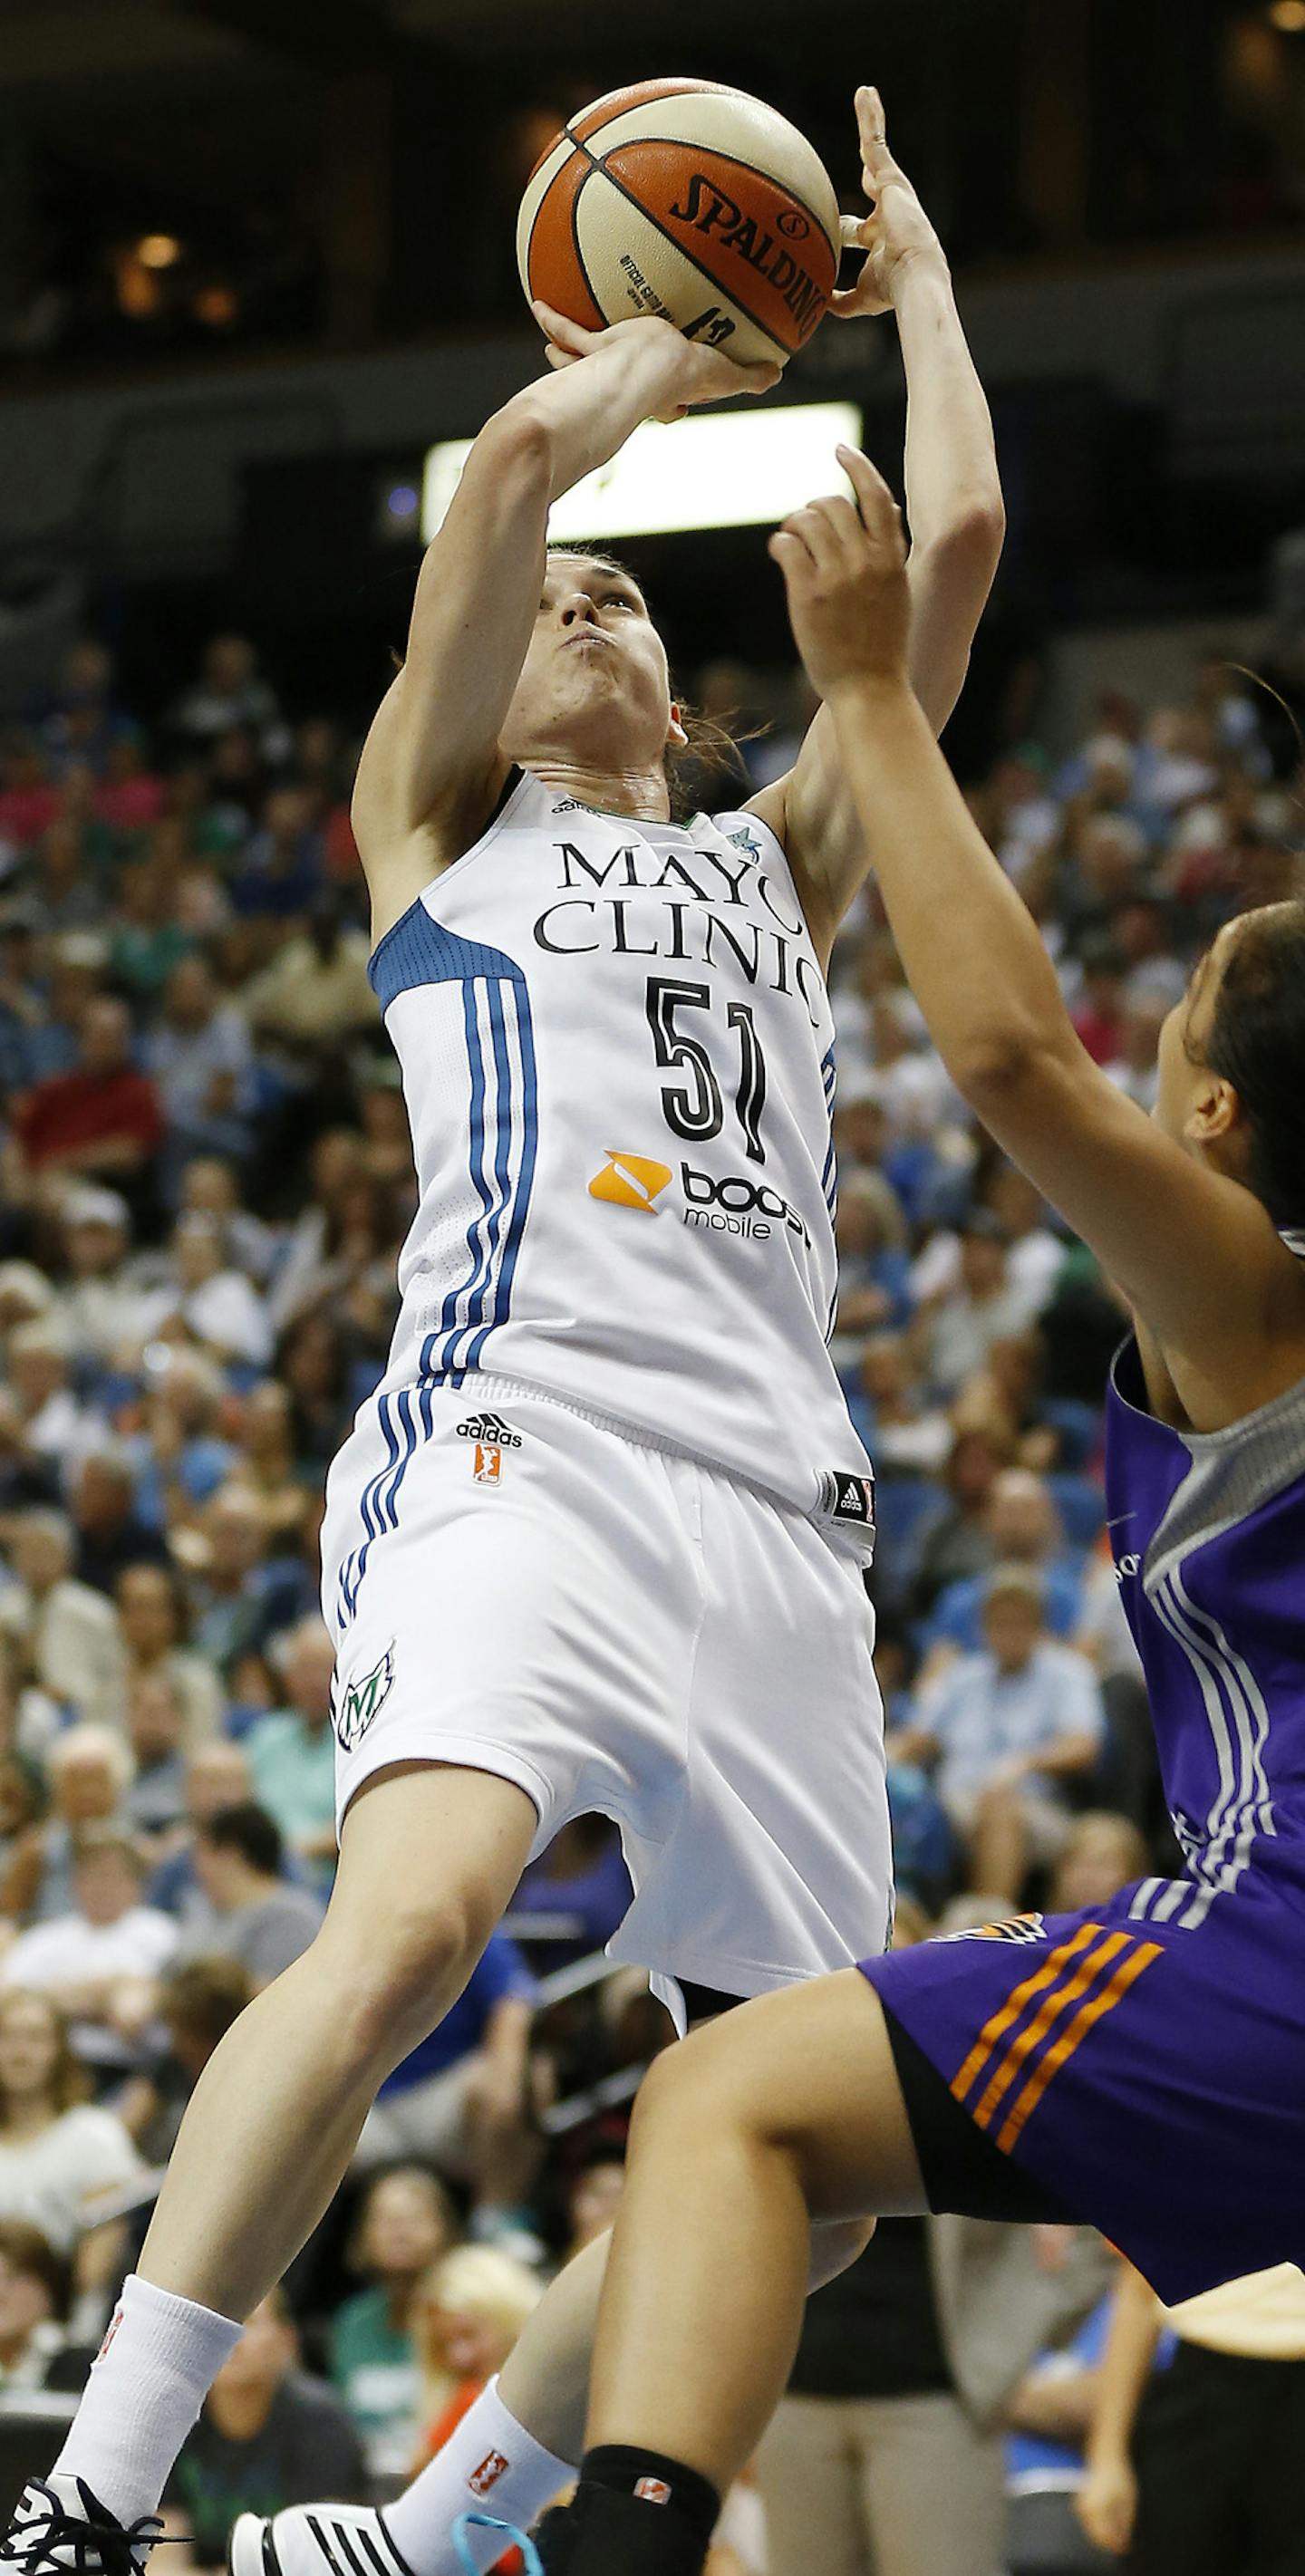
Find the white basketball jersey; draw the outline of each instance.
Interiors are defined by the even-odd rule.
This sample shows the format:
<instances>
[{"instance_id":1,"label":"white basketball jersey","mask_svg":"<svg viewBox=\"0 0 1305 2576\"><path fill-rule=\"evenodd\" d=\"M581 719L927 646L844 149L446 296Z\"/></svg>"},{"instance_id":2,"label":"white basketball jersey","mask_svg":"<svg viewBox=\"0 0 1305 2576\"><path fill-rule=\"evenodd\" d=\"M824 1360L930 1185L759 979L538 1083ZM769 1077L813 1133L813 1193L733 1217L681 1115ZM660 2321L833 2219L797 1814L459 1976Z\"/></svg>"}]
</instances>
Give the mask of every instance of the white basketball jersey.
<instances>
[{"instance_id":1,"label":"white basketball jersey","mask_svg":"<svg viewBox=\"0 0 1305 2576\"><path fill-rule=\"evenodd\" d=\"M757 817L732 811L679 827L596 811L528 773L513 773L491 826L379 942L370 971L403 1072L421 1204L399 1262L403 1305L386 1388L460 1381L469 1371L526 1383L748 1478L808 1510L829 1502L831 1477L869 1474L826 1347L835 1297L832 1014L781 843Z\"/></svg>"}]
</instances>

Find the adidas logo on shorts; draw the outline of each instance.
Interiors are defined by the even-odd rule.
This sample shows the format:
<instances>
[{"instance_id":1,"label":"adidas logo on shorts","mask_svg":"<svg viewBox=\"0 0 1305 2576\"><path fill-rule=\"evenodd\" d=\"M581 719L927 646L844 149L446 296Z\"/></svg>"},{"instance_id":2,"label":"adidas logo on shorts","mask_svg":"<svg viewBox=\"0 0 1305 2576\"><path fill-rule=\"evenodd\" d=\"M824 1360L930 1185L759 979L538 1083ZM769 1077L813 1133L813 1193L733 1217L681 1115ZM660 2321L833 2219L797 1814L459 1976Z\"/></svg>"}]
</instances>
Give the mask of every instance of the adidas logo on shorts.
<instances>
[{"instance_id":1,"label":"adidas logo on shorts","mask_svg":"<svg viewBox=\"0 0 1305 2576\"><path fill-rule=\"evenodd\" d=\"M522 1435L514 1431L495 1413L486 1411L466 1418L456 1425L456 1435L481 1444L513 1449L522 1445Z\"/></svg>"}]
</instances>

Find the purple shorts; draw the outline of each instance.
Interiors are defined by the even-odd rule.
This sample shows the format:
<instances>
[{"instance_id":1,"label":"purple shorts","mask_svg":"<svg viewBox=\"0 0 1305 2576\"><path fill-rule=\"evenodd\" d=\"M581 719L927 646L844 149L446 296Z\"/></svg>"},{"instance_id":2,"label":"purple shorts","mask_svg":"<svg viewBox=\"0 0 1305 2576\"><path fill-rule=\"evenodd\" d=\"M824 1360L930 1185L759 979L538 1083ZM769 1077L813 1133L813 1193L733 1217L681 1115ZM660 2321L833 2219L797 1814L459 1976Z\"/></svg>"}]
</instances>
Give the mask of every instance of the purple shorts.
<instances>
[{"instance_id":1,"label":"purple shorts","mask_svg":"<svg viewBox=\"0 0 1305 2576\"><path fill-rule=\"evenodd\" d=\"M1193 1929L1129 1916L1131 1889L1091 1913L1025 1917L863 1961L861 1971L983 2136L1076 2217L1105 2233L1169 2304L1284 2260L1305 2264L1305 1915L1263 1884L1245 1881Z\"/></svg>"}]
</instances>

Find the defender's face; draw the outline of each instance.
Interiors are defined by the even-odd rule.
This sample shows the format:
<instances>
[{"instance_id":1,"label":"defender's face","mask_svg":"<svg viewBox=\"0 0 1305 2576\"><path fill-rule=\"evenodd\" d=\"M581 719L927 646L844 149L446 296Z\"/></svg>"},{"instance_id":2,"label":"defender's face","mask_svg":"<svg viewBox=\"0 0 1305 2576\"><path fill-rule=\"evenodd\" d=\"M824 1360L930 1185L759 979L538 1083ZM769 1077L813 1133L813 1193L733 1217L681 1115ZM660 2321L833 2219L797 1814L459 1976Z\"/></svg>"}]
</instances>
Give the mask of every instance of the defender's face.
<instances>
[{"instance_id":1,"label":"defender's face","mask_svg":"<svg viewBox=\"0 0 1305 2576\"><path fill-rule=\"evenodd\" d=\"M666 653L636 582L598 557L549 558L530 644L501 736L503 751L523 762L538 754L573 755L600 766L625 767L659 758L674 729Z\"/></svg>"}]
</instances>

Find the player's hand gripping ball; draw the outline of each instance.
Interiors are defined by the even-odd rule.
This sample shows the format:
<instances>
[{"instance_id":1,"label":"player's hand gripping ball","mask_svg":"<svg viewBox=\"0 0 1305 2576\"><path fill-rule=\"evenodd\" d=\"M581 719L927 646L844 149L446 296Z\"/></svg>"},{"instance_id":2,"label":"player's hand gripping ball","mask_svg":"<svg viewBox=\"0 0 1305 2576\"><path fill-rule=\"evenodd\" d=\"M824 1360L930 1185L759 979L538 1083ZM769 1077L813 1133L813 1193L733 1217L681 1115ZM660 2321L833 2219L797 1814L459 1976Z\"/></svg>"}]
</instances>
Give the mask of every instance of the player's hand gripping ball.
<instances>
[{"instance_id":1,"label":"player's hand gripping ball","mask_svg":"<svg viewBox=\"0 0 1305 2576\"><path fill-rule=\"evenodd\" d=\"M527 298L590 333L641 317L656 316L742 367L763 363L780 367L810 339L833 298L843 238L838 201L822 161L802 133L765 103L726 86L685 79L663 79L612 92L572 119L540 158L527 185L518 220L518 263Z\"/></svg>"}]
</instances>

